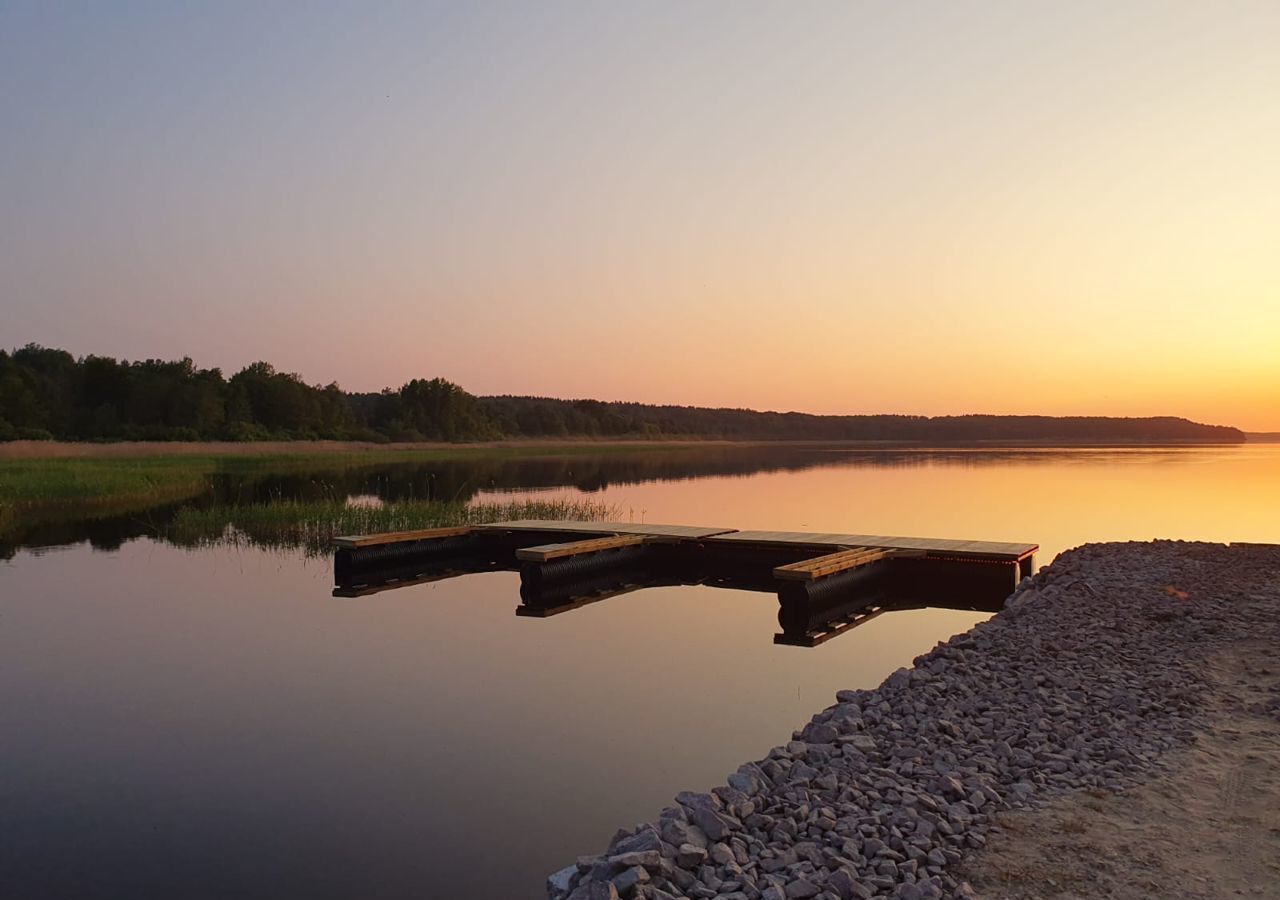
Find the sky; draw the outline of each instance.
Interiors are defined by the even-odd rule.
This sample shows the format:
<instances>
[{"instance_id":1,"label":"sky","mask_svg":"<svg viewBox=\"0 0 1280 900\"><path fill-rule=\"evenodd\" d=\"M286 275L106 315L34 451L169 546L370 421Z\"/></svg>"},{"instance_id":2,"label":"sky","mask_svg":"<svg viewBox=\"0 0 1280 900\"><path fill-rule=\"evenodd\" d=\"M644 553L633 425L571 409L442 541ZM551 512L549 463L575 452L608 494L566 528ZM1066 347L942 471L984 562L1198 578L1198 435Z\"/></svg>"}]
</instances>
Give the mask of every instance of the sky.
<instances>
[{"instance_id":1,"label":"sky","mask_svg":"<svg viewBox=\"0 0 1280 900\"><path fill-rule=\"evenodd\" d=\"M443 376L473 391L838 413L1176 415L1254 430L1280 430L1280 2L1017 2L271 3L0 3L0 347L36 342L81 354L192 359L230 372L260 358L312 381L369 391L417 377Z\"/></svg>"}]
</instances>

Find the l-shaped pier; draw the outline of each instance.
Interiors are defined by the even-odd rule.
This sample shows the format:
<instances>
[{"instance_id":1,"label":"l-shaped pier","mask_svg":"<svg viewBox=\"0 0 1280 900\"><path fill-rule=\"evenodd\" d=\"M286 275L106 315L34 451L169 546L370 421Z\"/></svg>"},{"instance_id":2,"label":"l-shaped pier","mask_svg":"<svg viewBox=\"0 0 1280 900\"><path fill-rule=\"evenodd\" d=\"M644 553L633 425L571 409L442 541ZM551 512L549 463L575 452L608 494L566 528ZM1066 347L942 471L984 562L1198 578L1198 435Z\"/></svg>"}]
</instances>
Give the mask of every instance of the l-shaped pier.
<instances>
[{"instance_id":1,"label":"l-shaped pier","mask_svg":"<svg viewBox=\"0 0 1280 900\"><path fill-rule=\"evenodd\" d=\"M733 528L605 522L522 520L490 524L335 538L335 596L356 596L475 572L518 569L522 578L520 615L546 617L648 586L695 584L778 593L780 643L815 646L887 609L932 606L995 610L1022 577L1032 573L1037 544L818 532L739 531Z\"/></svg>"}]
</instances>

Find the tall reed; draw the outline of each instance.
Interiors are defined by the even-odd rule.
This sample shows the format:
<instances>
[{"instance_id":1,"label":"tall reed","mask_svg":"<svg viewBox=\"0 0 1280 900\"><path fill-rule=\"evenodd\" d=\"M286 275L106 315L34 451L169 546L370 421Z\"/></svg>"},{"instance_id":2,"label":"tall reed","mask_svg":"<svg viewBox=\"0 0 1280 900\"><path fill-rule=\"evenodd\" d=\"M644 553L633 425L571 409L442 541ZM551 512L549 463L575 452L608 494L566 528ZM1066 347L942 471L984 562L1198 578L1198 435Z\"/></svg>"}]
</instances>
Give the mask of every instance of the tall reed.
<instances>
[{"instance_id":1,"label":"tall reed","mask_svg":"<svg viewBox=\"0 0 1280 900\"><path fill-rule=\"evenodd\" d=\"M456 502L424 501L402 501L376 505L350 505L342 500L308 501L279 500L273 503L182 508L177 512L165 536L177 543L193 546L227 543L246 543L263 546L300 546L316 553L327 550L335 536L478 524L518 519L605 520L617 514L613 506L595 501L575 499Z\"/></svg>"}]
</instances>

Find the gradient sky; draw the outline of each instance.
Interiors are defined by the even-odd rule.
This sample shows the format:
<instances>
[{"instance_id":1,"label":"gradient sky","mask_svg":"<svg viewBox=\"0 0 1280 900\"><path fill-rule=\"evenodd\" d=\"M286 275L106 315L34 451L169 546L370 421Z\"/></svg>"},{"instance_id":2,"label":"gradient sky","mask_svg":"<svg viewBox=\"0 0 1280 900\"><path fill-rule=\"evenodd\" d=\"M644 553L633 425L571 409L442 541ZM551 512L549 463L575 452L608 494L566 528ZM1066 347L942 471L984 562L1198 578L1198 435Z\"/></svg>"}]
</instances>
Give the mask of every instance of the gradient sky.
<instances>
[{"instance_id":1,"label":"gradient sky","mask_svg":"<svg viewBox=\"0 0 1280 900\"><path fill-rule=\"evenodd\" d=\"M478 393L526 393L828 412L1170 414L1261 430L1280 429L1280 2L519 3L503 4L0 3L0 347L32 342L128 358L188 356L230 372L260 357L306 378L364 390L440 374Z\"/></svg>"}]
</instances>

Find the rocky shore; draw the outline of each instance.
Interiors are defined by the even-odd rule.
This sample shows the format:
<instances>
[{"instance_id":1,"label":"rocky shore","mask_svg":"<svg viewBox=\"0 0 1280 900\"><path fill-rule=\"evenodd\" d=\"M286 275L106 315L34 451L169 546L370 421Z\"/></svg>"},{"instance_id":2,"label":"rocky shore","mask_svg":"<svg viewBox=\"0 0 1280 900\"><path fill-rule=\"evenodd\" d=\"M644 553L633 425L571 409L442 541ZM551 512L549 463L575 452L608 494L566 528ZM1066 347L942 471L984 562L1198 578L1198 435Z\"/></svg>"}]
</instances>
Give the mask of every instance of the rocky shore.
<instances>
[{"instance_id":1,"label":"rocky shore","mask_svg":"<svg viewBox=\"0 0 1280 900\"><path fill-rule=\"evenodd\" d=\"M656 822L617 832L601 855L583 857L547 880L550 900L717 898L724 900L847 900L880 896L910 900L975 897L975 888L960 875L1010 810L1033 809L1072 795L1120 796L1137 784L1159 778L1169 760L1214 729L1208 715L1214 690L1210 662L1238 641L1274 647L1280 615L1280 546L1156 542L1088 545L1068 552L1019 586L1000 614L928 652L872 690L840 691L835 702L760 761L745 764L709 793L681 793ZM1280 723L1280 692L1259 699L1258 714Z\"/></svg>"}]
</instances>

